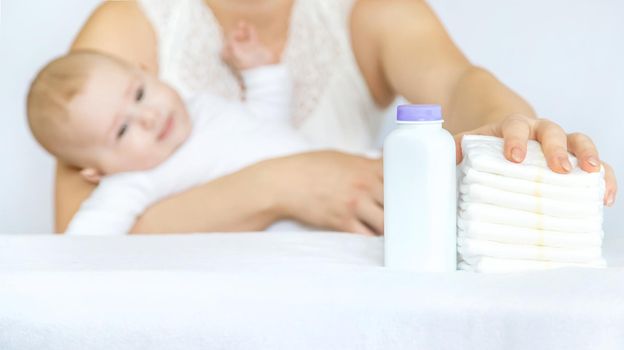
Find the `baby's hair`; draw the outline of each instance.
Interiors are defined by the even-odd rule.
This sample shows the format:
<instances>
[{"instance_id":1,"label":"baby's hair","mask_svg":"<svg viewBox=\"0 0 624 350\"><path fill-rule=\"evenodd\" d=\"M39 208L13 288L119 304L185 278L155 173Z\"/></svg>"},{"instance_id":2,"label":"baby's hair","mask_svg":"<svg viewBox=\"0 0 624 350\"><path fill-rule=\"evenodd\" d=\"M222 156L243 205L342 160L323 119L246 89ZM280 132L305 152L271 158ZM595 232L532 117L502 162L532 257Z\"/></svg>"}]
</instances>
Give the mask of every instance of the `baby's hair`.
<instances>
[{"instance_id":1,"label":"baby's hair","mask_svg":"<svg viewBox=\"0 0 624 350\"><path fill-rule=\"evenodd\" d=\"M71 165L79 166L79 161L61 151L61 145L59 141L66 142L69 136L63 126L67 124L70 119L68 105L76 95L82 91L93 69L104 62L129 66L122 61L98 52L85 50L73 52L55 59L46 65L36 76L30 86L27 101L27 114L29 126L35 139L49 152L61 160Z\"/></svg>"}]
</instances>

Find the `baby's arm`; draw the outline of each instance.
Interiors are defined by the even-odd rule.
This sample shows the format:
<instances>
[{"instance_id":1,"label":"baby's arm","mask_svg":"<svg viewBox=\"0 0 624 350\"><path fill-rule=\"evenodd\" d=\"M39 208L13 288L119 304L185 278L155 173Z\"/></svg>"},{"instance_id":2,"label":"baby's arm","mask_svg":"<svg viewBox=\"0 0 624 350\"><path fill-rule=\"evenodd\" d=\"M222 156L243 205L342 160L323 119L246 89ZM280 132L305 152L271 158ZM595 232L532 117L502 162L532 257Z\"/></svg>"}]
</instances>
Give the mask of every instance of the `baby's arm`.
<instances>
[{"instance_id":1,"label":"baby's arm","mask_svg":"<svg viewBox=\"0 0 624 350\"><path fill-rule=\"evenodd\" d=\"M93 192L90 197L86 199L72 219L65 234L80 235L125 235L131 230L137 219L153 201L153 189L148 179L140 172L126 173L105 177Z\"/></svg>"},{"instance_id":2,"label":"baby's arm","mask_svg":"<svg viewBox=\"0 0 624 350\"><path fill-rule=\"evenodd\" d=\"M150 170L116 174L104 177L102 181L89 197L83 203L69 225L66 233L81 235L120 235L128 233L132 228L139 217L150 206L167 197L181 192L198 185L206 181L206 168L201 160L204 153L204 141L192 135L165 162Z\"/></svg>"},{"instance_id":3,"label":"baby's arm","mask_svg":"<svg viewBox=\"0 0 624 350\"><path fill-rule=\"evenodd\" d=\"M245 98L244 105L255 117L266 121L271 120L289 124L292 88L292 84L286 67L279 64L272 51L260 42L255 28L244 22L240 22L227 38L222 56L225 62L242 78L245 89Z\"/></svg>"},{"instance_id":4,"label":"baby's arm","mask_svg":"<svg viewBox=\"0 0 624 350\"><path fill-rule=\"evenodd\" d=\"M246 91L244 104L248 111L261 121L281 123L284 125L290 125L291 121L292 87L291 81L286 67L282 65L272 65L251 69L241 72L246 87Z\"/></svg>"}]
</instances>

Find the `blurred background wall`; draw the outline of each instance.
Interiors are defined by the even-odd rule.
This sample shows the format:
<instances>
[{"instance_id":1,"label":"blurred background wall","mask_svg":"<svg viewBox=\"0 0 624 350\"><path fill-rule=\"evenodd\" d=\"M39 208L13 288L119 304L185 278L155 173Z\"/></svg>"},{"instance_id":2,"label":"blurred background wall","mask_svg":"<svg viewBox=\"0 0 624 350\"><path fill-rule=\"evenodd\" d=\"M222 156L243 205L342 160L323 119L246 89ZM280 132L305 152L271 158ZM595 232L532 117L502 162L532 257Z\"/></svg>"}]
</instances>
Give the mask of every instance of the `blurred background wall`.
<instances>
[{"instance_id":1,"label":"blurred background wall","mask_svg":"<svg viewBox=\"0 0 624 350\"><path fill-rule=\"evenodd\" d=\"M487 68L531 102L540 115L558 122L568 131L582 131L592 136L603 158L611 162L623 182L624 175L624 2L617 0L506 0L429 0L430 4L438 14L456 42L473 62ZM28 130L25 118L24 101L29 82L40 67L52 58L66 52L74 35L100 0L3 0L0 4L0 121L0 156L3 161L0 173L0 232L38 233L51 232L53 228L53 160L35 142ZM614 208L606 210L605 229L608 234L624 234L624 197L621 197ZM391 125L391 113L387 125Z\"/></svg>"}]
</instances>

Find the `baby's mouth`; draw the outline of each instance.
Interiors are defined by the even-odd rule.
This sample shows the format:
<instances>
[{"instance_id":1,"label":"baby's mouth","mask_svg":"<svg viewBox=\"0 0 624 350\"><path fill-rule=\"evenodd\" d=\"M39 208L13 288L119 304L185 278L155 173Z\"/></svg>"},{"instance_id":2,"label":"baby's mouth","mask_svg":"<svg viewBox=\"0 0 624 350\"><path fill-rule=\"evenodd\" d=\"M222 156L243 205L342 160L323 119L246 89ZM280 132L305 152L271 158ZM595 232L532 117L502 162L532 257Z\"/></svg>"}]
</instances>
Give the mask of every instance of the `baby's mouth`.
<instances>
[{"instance_id":1,"label":"baby's mouth","mask_svg":"<svg viewBox=\"0 0 624 350\"><path fill-rule=\"evenodd\" d=\"M158 141L162 141L166 139L171 133L173 129L174 125L174 117L173 113L170 113L165 122L161 131L158 136Z\"/></svg>"}]
</instances>

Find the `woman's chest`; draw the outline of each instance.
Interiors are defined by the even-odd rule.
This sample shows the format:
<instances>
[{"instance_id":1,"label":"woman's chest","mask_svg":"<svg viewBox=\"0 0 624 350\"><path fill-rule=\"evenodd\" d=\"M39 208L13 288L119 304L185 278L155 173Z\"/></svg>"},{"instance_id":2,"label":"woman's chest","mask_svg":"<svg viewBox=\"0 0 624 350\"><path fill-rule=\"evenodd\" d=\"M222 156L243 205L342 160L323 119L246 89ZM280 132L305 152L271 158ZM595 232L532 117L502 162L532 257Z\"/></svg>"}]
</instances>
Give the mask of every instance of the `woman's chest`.
<instances>
[{"instance_id":1,"label":"woman's chest","mask_svg":"<svg viewBox=\"0 0 624 350\"><path fill-rule=\"evenodd\" d=\"M379 112L371 98L352 53L348 30L348 19L351 0L300 0L293 3L288 22L287 36L281 40L272 41L273 45L282 45L281 61L288 69L292 83L292 124L301 130L308 129L312 138L323 136L333 127L342 135L349 132L355 135L342 138L353 138L359 140L350 143L364 144L377 124L373 118L378 117ZM159 61L162 78L171 84L187 98L200 91L207 91L232 100L240 100L242 96L241 87L236 77L229 68L220 58L225 30L216 14L203 4L203 0L181 0L169 6L170 11L166 13L167 20L156 21L159 44ZM164 0L141 0L163 2ZM341 138L332 136L332 140Z\"/></svg>"}]
</instances>

